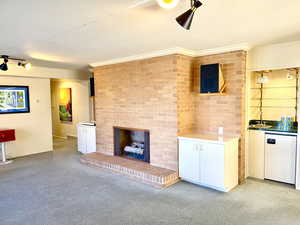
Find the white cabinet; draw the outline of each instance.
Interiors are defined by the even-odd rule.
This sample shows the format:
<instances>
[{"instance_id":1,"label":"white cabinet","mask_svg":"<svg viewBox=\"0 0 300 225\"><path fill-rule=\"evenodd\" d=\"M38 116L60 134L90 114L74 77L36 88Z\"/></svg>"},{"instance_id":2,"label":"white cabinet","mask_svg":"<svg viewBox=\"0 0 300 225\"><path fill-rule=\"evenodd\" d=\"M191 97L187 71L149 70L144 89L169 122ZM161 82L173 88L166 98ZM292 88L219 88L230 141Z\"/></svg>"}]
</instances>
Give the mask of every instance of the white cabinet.
<instances>
[{"instance_id":1,"label":"white cabinet","mask_svg":"<svg viewBox=\"0 0 300 225\"><path fill-rule=\"evenodd\" d=\"M249 130L249 151L248 149L249 155L248 167L249 169L249 176L252 177L260 179L264 179L265 177L264 172L265 174L264 167L265 169L264 160L265 156L264 145L265 134L263 131L255 130Z\"/></svg>"},{"instance_id":2,"label":"white cabinet","mask_svg":"<svg viewBox=\"0 0 300 225\"><path fill-rule=\"evenodd\" d=\"M181 179L197 184L205 186L226 192L235 187L238 183L238 139L231 139L227 141L219 141L218 139L210 138L208 140L199 138L179 137L179 175Z\"/></svg>"},{"instance_id":3,"label":"white cabinet","mask_svg":"<svg viewBox=\"0 0 300 225\"><path fill-rule=\"evenodd\" d=\"M194 141L183 140L179 142L179 149L184 149L184 151L179 151L179 175L180 177L184 177L189 180L197 182L200 178L200 170L199 166L200 154L198 143Z\"/></svg>"},{"instance_id":4,"label":"white cabinet","mask_svg":"<svg viewBox=\"0 0 300 225\"><path fill-rule=\"evenodd\" d=\"M77 138L78 144L78 151L84 154L95 152L96 152L96 127L94 124L86 123L79 123L77 126L77 134L78 140Z\"/></svg>"},{"instance_id":5,"label":"white cabinet","mask_svg":"<svg viewBox=\"0 0 300 225\"><path fill-rule=\"evenodd\" d=\"M225 183L224 176L224 145L210 144L206 144L202 152L201 159L200 158L201 172L201 182L205 184L208 184L215 187L224 187L224 181Z\"/></svg>"}]
</instances>

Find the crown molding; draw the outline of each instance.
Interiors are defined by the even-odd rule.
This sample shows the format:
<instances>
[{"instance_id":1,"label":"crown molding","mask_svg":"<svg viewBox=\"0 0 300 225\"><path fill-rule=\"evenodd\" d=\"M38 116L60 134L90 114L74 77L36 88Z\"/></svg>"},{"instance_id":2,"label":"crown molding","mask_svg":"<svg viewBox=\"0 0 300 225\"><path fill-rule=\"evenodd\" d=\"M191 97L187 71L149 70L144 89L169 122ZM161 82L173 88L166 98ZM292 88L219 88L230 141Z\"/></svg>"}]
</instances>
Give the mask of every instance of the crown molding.
<instances>
[{"instance_id":1,"label":"crown molding","mask_svg":"<svg viewBox=\"0 0 300 225\"><path fill-rule=\"evenodd\" d=\"M175 54L181 54L190 56L194 56L195 52L190 50L178 47L174 47L176 48L172 48L163 50L155 51L143 54L136 55L118 58L113 59L89 64L91 67L95 67L107 65L120 63L138 60L146 59L155 57L164 56Z\"/></svg>"},{"instance_id":2,"label":"crown molding","mask_svg":"<svg viewBox=\"0 0 300 225\"><path fill-rule=\"evenodd\" d=\"M245 43L241 43L241 44L232 45L216 48L207 49L196 51L196 56L204 56L223 53L229 52L242 50L247 51L248 51L252 48L249 44Z\"/></svg>"},{"instance_id":3,"label":"crown molding","mask_svg":"<svg viewBox=\"0 0 300 225\"><path fill-rule=\"evenodd\" d=\"M29 71L19 66L15 63L9 63L9 69L6 71L0 71L0 76L7 76L24 77L39 78L56 79L54 78L61 79L59 78L68 79L85 80L89 79L88 76L89 74L82 71L76 70L58 68L48 67L39 66L33 65L31 69Z\"/></svg>"},{"instance_id":4,"label":"crown molding","mask_svg":"<svg viewBox=\"0 0 300 225\"><path fill-rule=\"evenodd\" d=\"M155 57L164 56L175 54L179 54L194 57L210 55L223 53L228 52L241 50L248 51L252 48L246 43L242 44L226 46L220 48L216 48L200 50L196 51L183 48L179 47L176 47L168 49L150 52L148 53L130 56L112 59L111 60L101 61L88 64L92 67L97 67L101 66L114 64L128 62L138 60L146 59Z\"/></svg>"}]
</instances>

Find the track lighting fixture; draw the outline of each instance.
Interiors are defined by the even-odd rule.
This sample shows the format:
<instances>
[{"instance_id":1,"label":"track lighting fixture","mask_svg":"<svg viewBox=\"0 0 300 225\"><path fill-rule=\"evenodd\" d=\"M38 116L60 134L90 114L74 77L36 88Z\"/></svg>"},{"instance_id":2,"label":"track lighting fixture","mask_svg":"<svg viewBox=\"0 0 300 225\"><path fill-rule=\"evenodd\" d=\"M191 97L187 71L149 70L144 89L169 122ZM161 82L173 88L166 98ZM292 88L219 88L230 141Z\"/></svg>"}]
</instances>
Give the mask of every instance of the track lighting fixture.
<instances>
[{"instance_id":1,"label":"track lighting fixture","mask_svg":"<svg viewBox=\"0 0 300 225\"><path fill-rule=\"evenodd\" d=\"M0 58L1 58L5 61L0 65L0 70L5 71L9 70L8 69L8 65L7 65L9 60L18 61L18 66L21 66L27 70L30 70L32 66L31 63L27 62L25 61L27 60L16 58L10 57L6 55L1 55Z\"/></svg>"},{"instance_id":2,"label":"track lighting fixture","mask_svg":"<svg viewBox=\"0 0 300 225\"><path fill-rule=\"evenodd\" d=\"M197 9L201 6L202 6L202 3L198 0L191 0L191 8L181 15L176 18L177 23L187 30L189 30L191 26L193 19L194 14Z\"/></svg>"}]
</instances>

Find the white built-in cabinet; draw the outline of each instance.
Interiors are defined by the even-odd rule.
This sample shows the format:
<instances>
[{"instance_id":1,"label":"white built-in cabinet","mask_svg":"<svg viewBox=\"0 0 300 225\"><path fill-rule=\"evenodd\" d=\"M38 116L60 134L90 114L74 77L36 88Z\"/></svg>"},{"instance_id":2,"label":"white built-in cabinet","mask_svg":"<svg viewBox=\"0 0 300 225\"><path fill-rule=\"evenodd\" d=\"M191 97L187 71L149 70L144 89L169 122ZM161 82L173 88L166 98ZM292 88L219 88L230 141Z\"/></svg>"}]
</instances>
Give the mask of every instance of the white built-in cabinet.
<instances>
[{"instance_id":1,"label":"white built-in cabinet","mask_svg":"<svg viewBox=\"0 0 300 225\"><path fill-rule=\"evenodd\" d=\"M221 140L217 138L198 135L193 135L190 137L179 137L179 174L180 178L186 181L212 188L220 191L227 192L238 185L238 139L233 139Z\"/></svg>"}]
</instances>

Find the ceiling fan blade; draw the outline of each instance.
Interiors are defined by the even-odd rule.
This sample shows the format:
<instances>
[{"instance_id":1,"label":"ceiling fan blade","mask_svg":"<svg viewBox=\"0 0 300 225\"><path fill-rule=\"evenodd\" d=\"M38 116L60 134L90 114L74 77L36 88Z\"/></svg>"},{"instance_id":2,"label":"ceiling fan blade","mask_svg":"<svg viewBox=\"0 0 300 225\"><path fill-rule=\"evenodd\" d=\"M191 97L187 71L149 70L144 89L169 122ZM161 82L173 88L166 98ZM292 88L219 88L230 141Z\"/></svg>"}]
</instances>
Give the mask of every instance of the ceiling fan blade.
<instances>
[{"instance_id":1,"label":"ceiling fan blade","mask_svg":"<svg viewBox=\"0 0 300 225\"><path fill-rule=\"evenodd\" d=\"M140 1L128 7L128 9L136 8L137 7L142 6L153 5L155 2L155 0L140 0Z\"/></svg>"}]
</instances>

